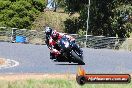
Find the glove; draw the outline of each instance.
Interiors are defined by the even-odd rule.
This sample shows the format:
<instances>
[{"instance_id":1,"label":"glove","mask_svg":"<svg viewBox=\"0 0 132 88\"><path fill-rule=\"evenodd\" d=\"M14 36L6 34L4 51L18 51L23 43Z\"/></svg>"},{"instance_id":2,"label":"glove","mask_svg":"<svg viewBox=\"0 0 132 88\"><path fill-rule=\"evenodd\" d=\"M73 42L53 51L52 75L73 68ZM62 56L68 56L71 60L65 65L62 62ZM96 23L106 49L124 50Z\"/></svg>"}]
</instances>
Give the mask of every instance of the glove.
<instances>
[{"instance_id":1,"label":"glove","mask_svg":"<svg viewBox=\"0 0 132 88\"><path fill-rule=\"evenodd\" d=\"M75 38L71 38L70 41L75 41Z\"/></svg>"}]
</instances>

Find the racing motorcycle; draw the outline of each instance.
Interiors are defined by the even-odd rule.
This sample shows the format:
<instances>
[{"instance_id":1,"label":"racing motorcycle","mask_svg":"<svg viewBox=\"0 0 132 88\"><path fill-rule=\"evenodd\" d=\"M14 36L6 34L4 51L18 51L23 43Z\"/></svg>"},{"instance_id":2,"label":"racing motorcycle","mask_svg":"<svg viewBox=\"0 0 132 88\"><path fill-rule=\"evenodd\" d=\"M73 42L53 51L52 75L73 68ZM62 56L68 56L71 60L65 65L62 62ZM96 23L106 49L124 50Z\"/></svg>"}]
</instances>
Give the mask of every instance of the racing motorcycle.
<instances>
[{"instance_id":1,"label":"racing motorcycle","mask_svg":"<svg viewBox=\"0 0 132 88\"><path fill-rule=\"evenodd\" d=\"M78 63L80 65L85 65L85 64L83 60L83 52L75 43L71 41L65 36L63 36L57 43L58 46L61 53L58 57L54 58L54 61L59 62L69 62L69 63L73 62L74 63Z\"/></svg>"}]
</instances>

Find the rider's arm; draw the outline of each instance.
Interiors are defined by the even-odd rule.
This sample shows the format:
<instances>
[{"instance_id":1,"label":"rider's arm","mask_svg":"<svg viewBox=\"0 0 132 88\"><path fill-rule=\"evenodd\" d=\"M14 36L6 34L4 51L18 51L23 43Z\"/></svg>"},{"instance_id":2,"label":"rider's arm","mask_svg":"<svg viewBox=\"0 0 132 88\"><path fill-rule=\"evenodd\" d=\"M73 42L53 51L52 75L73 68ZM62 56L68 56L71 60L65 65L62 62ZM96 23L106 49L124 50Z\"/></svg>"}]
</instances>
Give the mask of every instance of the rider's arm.
<instances>
[{"instance_id":1,"label":"rider's arm","mask_svg":"<svg viewBox=\"0 0 132 88\"><path fill-rule=\"evenodd\" d=\"M52 50L54 46L53 41L53 39L51 37L49 40L49 49Z\"/></svg>"},{"instance_id":2,"label":"rider's arm","mask_svg":"<svg viewBox=\"0 0 132 88\"><path fill-rule=\"evenodd\" d=\"M56 48L55 50L54 46L56 42L54 42L52 38L49 40L49 48L51 53L61 54L60 53Z\"/></svg>"},{"instance_id":3,"label":"rider's arm","mask_svg":"<svg viewBox=\"0 0 132 88\"><path fill-rule=\"evenodd\" d=\"M73 36L67 35L65 36L71 41L75 41L75 38L71 37Z\"/></svg>"}]
</instances>

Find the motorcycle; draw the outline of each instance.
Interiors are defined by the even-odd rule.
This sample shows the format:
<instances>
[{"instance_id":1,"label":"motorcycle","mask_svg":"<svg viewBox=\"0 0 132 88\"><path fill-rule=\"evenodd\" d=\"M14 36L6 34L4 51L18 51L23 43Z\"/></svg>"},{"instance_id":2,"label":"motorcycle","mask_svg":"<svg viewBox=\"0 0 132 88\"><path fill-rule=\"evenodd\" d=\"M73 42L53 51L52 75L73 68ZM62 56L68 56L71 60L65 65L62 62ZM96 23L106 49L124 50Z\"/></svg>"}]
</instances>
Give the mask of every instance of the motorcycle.
<instances>
[{"instance_id":1,"label":"motorcycle","mask_svg":"<svg viewBox=\"0 0 132 88\"><path fill-rule=\"evenodd\" d=\"M65 36L63 36L57 43L57 44L59 48L59 50L61 53L59 56L54 59L54 61L59 62L69 62L72 63L70 62L77 63L80 65L85 65L85 63L83 61L83 52L75 43L71 41Z\"/></svg>"}]
</instances>

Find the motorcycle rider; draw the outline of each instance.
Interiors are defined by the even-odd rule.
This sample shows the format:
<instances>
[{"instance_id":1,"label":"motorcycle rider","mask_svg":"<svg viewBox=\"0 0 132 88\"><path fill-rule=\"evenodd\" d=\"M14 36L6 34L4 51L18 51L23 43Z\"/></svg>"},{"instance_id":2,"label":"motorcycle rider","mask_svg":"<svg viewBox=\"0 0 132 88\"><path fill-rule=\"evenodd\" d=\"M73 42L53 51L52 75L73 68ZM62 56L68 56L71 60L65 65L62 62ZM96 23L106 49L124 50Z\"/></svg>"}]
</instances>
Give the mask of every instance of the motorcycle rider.
<instances>
[{"instance_id":1,"label":"motorcycle rider","mask_svg":"<svg viewBox=\"0 0 132 88\"><path fill-rule=\"evenodd\" d=\"M48 27L45 27L46 40L45 41L46 44L49 48L49 42L50 36L51 36L53 31L52 28Z\"/></svg>"},{"instance_id":2,"label":"motorcycle rider","mask_svg":"<svg viewBox=\"0 0 132 88\"><path fill-rule=\"evenodd\" d=\"M55 30L53 30L49 27L46 27L45 34L46 32L46 43L48 47L50 50L50 59L54 59L60 55L61 54L60 49L57 43L63 36L66 36L69 40L75 44L76 48L80 49L78 50L82 52L82 51L75 43L75 38L72 37L68 35L65 34L67 33L60 33Z\"/></svg>"},{"instance_id":3,"label":"motorcycle rider","mask_svg":"<svg viewBox=\"0 0 132 88\"><path fill-rule=\"evenodd\" d=\"M46 41L45 42L50 50L50 59L54 59L55 57L55 55L59 55L61 53L57 50L58 48L56 43L57 42L52 40L54 39L55 41L55 37L57 37L56 34L58 35L59 34L61 38L62 34L60 34L51 28L49 27L45 27Z\"/></svg>"}]
</instances>

